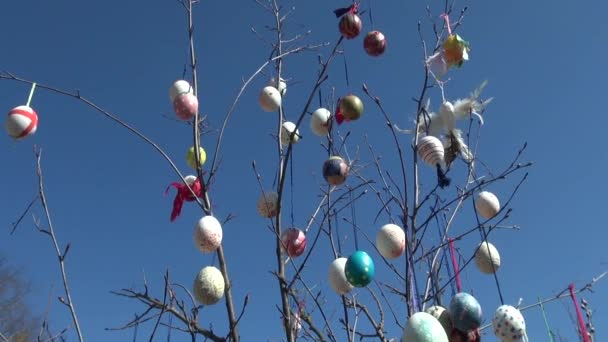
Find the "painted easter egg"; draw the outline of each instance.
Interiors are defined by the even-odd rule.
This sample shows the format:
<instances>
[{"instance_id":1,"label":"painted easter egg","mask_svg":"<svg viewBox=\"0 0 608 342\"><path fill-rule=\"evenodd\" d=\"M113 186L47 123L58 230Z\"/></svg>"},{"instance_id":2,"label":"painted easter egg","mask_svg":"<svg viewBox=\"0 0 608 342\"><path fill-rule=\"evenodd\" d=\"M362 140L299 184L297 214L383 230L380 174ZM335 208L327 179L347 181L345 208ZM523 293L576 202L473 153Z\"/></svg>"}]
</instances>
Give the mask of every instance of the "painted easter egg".
<instances>
[{"instance_id":1,"label":"painted easter egg","mask_svg":"<svg viewBox=\"0 0 608 342\"><path fill-rule=\"evenodd\" d=\"M398 257L402 255L405 249L405 233L403 229L397 225L393 224L386 224L379 230L376 236L376 246L382 256L388 259L393 259Z\"/></svg>"},{"instance_id":2,"label":"painted easter egg","mask_svg":"<svg viewBox=\"0 0 608 342\"><path fill-rule=\"evenodd\" d=\"M468 60L468 51L470 50L469 43L457 34L449 35L443 45L444 53L443 53L448 64L449 65L455 65L459 67L463 64L463 62Z\"/></svg>"},{"instance_id":3,"label":"painted easter egg","mask_svg":"<svg viewBox=\"0 0 608 342\"><path fill-rule=\"evenodd\" d=\"M215 266L207 266L200 271L195 279L193 289L193 294L197 301L204 305L211 305L216 303L224 296L225 282L222 274Z\"/></svg>"},{"instance_id":4,"label":"painted easter egg","mask_svg":"<svg viewBox=\"0 0 608 342\"><path fill-rule=\"evenodd\" d=\"M501 263L499 252L493 244L484 241L479 245L477 250L475 253L475 262L479 270L484 273L488 274L492 274L499 270Z\"/></svg>"},{"instance_id":5,"label":"painted easter egg","mask_svg":"<svg viewBox=\"0 0 608 342\"><path fill-rule=\"evenodd\" d=\"M340 185L344 183L348 175L349 171L349 167L343 158L337 156L333 156L324 162L322 172L325 179L330 185Z\"/></svg>"},{"instance_id":6,"label":"painted easter egg","mask_svg":"<svg viewBox=\"0 0 608 342\"><path fill-rule=\"evenodd\" d=\"M442 165L444 158L444 147L441 141L437 138L433 136L425 136L420 138L417 145L417 150L420 157L425 163L429 165L434 166L438 164Z\"/></svg>"},{"instance_id":7,"label":"painted easter egg","mask_svg":"<svg viewBox=\"0 0 608 342\"><path fill-rule=\"evenodd\" d=\"M402 337L402 342L448 342L448 337L444 329L438 320L433 316L425 312L417 312L410 317L404 329L404 333Z\"/></svg>"},{"instance_id":8,"label":"painted easter egg","mask_svg":"<svg viewBox=\"0 0 608 342\"><path fill-rule=\"evenodd\" d=\"M293 258L299 256L303 254L306 248L307 241L304 232L296 228L290 228L282 232L281 237L281 245L282 249L288 256Z\"/></svg>"},{"instance_id":9,"label":"painted easter egg","mask_svg":"<svg viewBox=\"0 0 608 342\"><path fill-rule=\"evenodd\" d=\"M276 111L280 108L282 100L281 96L279 92L275 87L271 86L264 87L259 96L259 103L262 109L266 112L272 112Z\"/></svg>"},{"instance_id":10,"label":"painted easter egg","mask_svg":"<svg viewBox=\"0 0 608 342\"><path fill-rule=\"evenodd\" d=\"M352 39L358 36L361 32L363 23L359 15L355 13L349 11L349 12L342 16L339 22L339 30L342 36L347 39Z\"/></svg>"},{"instance_id":11,"label":"painted easter egg","mask_svg":"<svg viewBox=\"0 0 608 342\"><path fill-rule=\"evenodd\" d=\"M319 108L312 113L310 124L311 129L314 134L318 136L326 136L329 134L329 130L331 123L330 119L331 115L330 111L325 108Z\"/></svg>"},{"instance_id":12,"label":"painted easter egg","mask_svg":"<svg viewBox=\"0 0 608 342\"><path fill-rule=\"evenodd\" d=\"M177 96L181 94L193 94L193 89L192 87L187 81L183 80L176 80L172 85L169 90L169 96L172 104L173 103L174 103Z\"/></svg>"},{"instance_id":13,"label":"painted easter egg","mask_svg":"<svg viewBox=\"0 0 608 342\"><path fill-rule=\"evenodd\" d=\"M384 34L379 31L370 31L366 36L364 40L364 48L368 55L375 57L382 55L385 51L387 44L386 38L385 38Z\"/></svg>"},{"instance_id":14,"label":"painted easter egg","mask_svg":"<svg viewBox=\"0 0 608 342\"><path fill-rule=\"evenodd\" d=\"M500 210L500 204L498 198L492 193L487 191L483 191L478 194L475 204L476 209L479 215L486 219L490 219L497 215Z\"/></svg>"},{"instance_id":15,"label":"painted easter egg","mask_svg":"<svg viewBox=\"0 0 608 342\"><path fill-rule=\"evenodd\" d=\"M430 314L438 320L444 329L445 333L449 336L453 329L453 327L449 313L446 309L441 306L436 305L428 308L424 311Z\"/></svg>"},{"instance_id":16,"label":"painted easter egg","mask_svg":"<svg viewBox=\"0 0 608 342\"><path fill-rule=\"evenodd\" d=\"M338 295L343 295L351 291L353 287L346 278L345 271L345 267L347 260L344 256L336 259L330 264L328 274L328 278L330 286Z\"/></svg>"},{"instance_id":17,"label":"painted easter egg","mask_svg":"<svg viewBox=\"0 0 608 342\"><path fill-rule=\"evenodd\" d=\"M194 147L190 147L186 155L186 161L189 166L194 169L196 169L196 157ZM199 149L199 154L201 167L205 163L206 159L206 154L205 150L201 147Z\"/></svg>"},{"instance_id":18,"label":"painted easter egg","mask_svg":"<svg viewBox=\"0 0 608 342\"><path fill-rule=\"evenodd\" d=\"M190 93L178 94L173 103L174 110L178 118L185 120L190 120L195 117L198 110L198 105L199 105L197 97Z\"/></svg>"},{"instance_id":19,"label":"painted easter egg","mask_svg":"<svg viewBox=\"0 0 608 342\"><path fill-rule=\"evenodd\" d=\"M460 292L453 297L448 309L454 327L462 332L467 332L479 328L482 321L482 310L480 305L476 299L471 295L464 292Z\"/></svg>"},{"instance_id":20,"label":"painted easter egg","mask_svg":"<svg viewBox=\"0 0 608 342\"><path fill-rule=\"evenodd\" d=\"M492 322L492 326L495 336L503 342L520 342L526 334L526 327L524 318L520 311L514 307L509 305L502 305L496 309Z\"/></svg>"},{"instance_id":21,"label":"painted easter egg","mask_svg":"<svg viewBox=\"0 0 608 342\"><path fill-rule=\"evenodd\" d=\"M375 266L371 257L364 251L355 251L347 260L345 267L345 275L349 283L356 287L365 287L373 280L375 273Z\"/></svg>"},{"instance_id":22,"label":"painted easter egg","mask_svg":"<svg viewBox=\"0 0 608 342\"><path fill-rule=\"evenodd\" d=\"M270 191L272 192L265 192L261 194L257 202L257 210L260 216L267 218L276 217L278 210L278 193Z\"/></svg>"},{"instance_id":23,"label":"painted easter egg","mask_svg":"<svg viewBox=\"0 0 608 342\"><path fill-rule=\"evenodd\" d=\"M278 82L276 78L275 77L271 78L267 85L276 88L279 92L283 98L286 94L287 89L287 85L286 81L282 78L280 78Z\"/></svg>"},{"instance_id":24,"label":"painted easter egg","mask_svg":"<svg viewBox=\"0 0 608 342\"><path fill-rule=\"evenodd\" d=\"M351 121L359 119L363 113L364 109L364 105L360 98L354 95L350 94L341 98L339 106L340 107L340 111L344 118Z\"/></svg>"},{"instance_id":25,"label":"painted easter egg","mask_svg":"<svg viewBox=\"0 0 608 342\"><path fill-rule=\"evenodd\" d=\"M38 117L35 111L30 106L18 106L9 111L8 116L5 122L5 128L9 136L16 139L21 139L36 133L38 122Z\"/></svg>"},{"instance_id":26,"label":"painted easter egg","mask_svg":"<svg viewBox=\"0 0 608 342\"><path fill-rule=\"evenodd\" d=\"M202 253L213 253L221 245L223 234L222 228L220 222L215 217L207 215L201 218L194 227L193 238L195 244Z\"/></svg>"},{"instance_id":27,"label":"painted easter egg","mask_svg":"<svg viewBox=\"0 0 608 342\"><path fill-rule=\"evenodd\" d=\"M290 143L296 143L300 140L299 130L296 129L296 125L292 122L287 121L282 124L281 130L281 142L283 145L287 145ZM293 136L293 138L291 138L291 134L295 131L296 132Z\"/></svg>"}]
</instances>

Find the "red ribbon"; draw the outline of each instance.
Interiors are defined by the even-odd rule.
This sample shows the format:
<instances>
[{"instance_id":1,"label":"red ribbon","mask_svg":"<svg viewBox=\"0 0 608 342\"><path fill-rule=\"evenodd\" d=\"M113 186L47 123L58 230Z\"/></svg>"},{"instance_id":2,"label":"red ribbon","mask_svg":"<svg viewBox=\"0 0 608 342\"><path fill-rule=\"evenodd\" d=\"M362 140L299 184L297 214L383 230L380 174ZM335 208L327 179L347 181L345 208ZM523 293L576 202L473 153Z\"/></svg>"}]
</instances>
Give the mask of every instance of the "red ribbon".
<instances>
[{"instance_id":1,"label":"red ribbon","mask_svg":"<svg viewBox=\"0 0 608 342\"><path fill-rule=\"evenodd\" d=\"M583 318L575 293L575 286L572 282L569 286L570 295L573 301L577 316L580 332L582 336L584 342L590 342L590 340Z\"/></svg>"},{"instance_id":2,"label":"red ribbon","mask_svg":"<svg viewBox=\"0 0 608 342\"><path fill-rule=\"evenodd\" d=\"M196 200L196 197L193 196L190 190L186 185L182 183L174 182L169 185L165 192L165 196L172 186L177 189L177 193L173 203L173 207L170 219L172 223L180 214L183 206L184 201L192 202ZM197 197L202 197L202 188L198 177L195 182L190 186Z\"/></svg>"},{"instance_id":3,"label":"red ribbon","mask_svg":"<svg viewBox=\"0 0 608 342\"><path fill-rule=\"evenodd\" d=\"M338 101L335 113L336 120L338 124L339 125L340 125L345 121L349 121L341 112L340 107L340 103L341 99L338 99Z\"/></svg>"},{"instance_id":4,"label":"red ribbon","mask_svg":"<svg viewBox=\"0 0 608 342\"><path fill-rule=\"evenodd\" d=\"M461 292L461 283L458 264L457 262L455 249L454 245L454 241L452 238L448 238L449 244L451 259L453 267L455 273L455 277L457 289L458 292Z\"/></svg>"}]
</instances>

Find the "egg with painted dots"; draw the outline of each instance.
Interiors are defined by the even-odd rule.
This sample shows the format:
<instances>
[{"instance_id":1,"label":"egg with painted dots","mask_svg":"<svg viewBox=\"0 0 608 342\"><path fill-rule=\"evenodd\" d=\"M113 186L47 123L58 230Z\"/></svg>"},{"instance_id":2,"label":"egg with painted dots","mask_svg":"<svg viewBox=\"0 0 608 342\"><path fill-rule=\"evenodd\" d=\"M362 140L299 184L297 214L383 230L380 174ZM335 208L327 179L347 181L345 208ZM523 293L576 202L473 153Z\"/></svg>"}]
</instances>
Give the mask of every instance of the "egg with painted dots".
<instances>
[{"instance_id":1,"label":"egg with painted dots","mask_svg":"<svg viewBox=\"0 0 608 342\"><path fill-rule=\"evenodd\" d=\"M496 309L492 322L492 326L495 336L503 342L520 342L525 335L526 337L526 330L525 321L520 311L514 307L509 305L502 305Z\"/></svg>"},{"instance_id":2,"label":"egg with painted dots","mask_svg":"<svg viewBox=\"0 0 608 342\"><path fill-rule=\"evenodd\" d=\"M371 257L364 251L359 250L353 253L347 260L345 267L345 274L347 279L350 284L356 287L365 287L373 280L375 273L375 266Z\"/></svg>"}]
</instances>

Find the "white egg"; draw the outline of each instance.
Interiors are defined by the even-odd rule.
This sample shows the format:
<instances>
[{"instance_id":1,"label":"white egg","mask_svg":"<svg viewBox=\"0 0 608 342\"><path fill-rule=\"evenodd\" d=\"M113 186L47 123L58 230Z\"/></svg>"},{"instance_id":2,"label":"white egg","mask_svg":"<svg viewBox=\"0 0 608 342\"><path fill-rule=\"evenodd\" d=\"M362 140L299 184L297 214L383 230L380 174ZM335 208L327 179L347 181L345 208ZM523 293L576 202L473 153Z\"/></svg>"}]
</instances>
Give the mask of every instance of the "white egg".
<instances>
[{"instance_id":1,"label":"white egg","mask_svg":"<svg viewBox=\"0 0 608 342\"><path fill-rule=\"evenodd\" d=\"M527 340L525 320L520 311L514 307L509 305L501 305L495 312L492 322L492 326L495 336L503 342L519 342L523 340Z\"/></svg>"},{"instance_id":2,"label":"white egg","mask_svg":"<svg viewBox=\"0 0 608 342\"><path fill-rule=\"evenodd\" d=\"M500 204L498 199L493 193L486 191L481 191L478 195L475 205L477 211L479 215L486 219L493 218L500 210Z\"/></svg>"},{"instance_id":3,"label":"white egg","mask_svg":"<svg viewBox=\"0 0 608 342\"><path fill-rule=\"evenodd\" d=\"M183 80L176 80L172 85L169 90L169 94L172 105L174 102L176 97L181 94L185 94L188 93L193 94L193 89L192 87L187 81Z\"/></svg>"},{"instance_id":4,"label":"white egg","mask_svg":"<svg viewBox=\"0 0 608 342\"><path fill-rule=\"evenodd\" d=\"M347 260L344 256L336 259L331 263L329 268L328 277L329 283L332 289L339 295L343 295L351 291L353 287L346 278L345 271L345 267Z\"/></svg>"},{"instance_id":5,"label":"white egg","mask_svg":"<svg viewBox=\"0 0 608 342\"><path fill-rule=\"evenodd\" d=\"M376 236L376 246L382 256L388 259L393 259L398 257L402 255L405 249L405 233L403 229L397 225L393 224L386 224L379 230Z\"/></svg>"},{"instance_id":6,"label":"white egg","mask_svg":"<svg viewBox=\"0 0 608 342\"><path fill-rule=\"evenodd\" d=\"M314 134L318 136L328 136L331 123L330 119L331 115L330 111L325 108L319 108L312 113L310 124L311 129Z\"/></svg>"},{"instance_id":7,"label":"white egg","mask_svg":"<svg viewBox=\"0 0 608 342\"><path fill-rule=\"evenodd\" d=\"M409 318L404 330L404 333L402 338L402 342L449 342L448 337L443 327L437 319L431 315L425 312L417 312Z\"/></svg>"},{"instance_id":8,"label":"white egg","mask_svg":"<svg viewBox=\"0 0 608 342\"><path fill-rule=\"evenodd\" d=\"M499 268L501 264L500 256L498 251L493 244L484 241L479 245L477 250L475 254L475 262L479 270L484 273L489 274L495 273Z\"/></svg>"},{"instance_id":9,"label":"white egg","mask_svg":"<svg viewBox=\"0 0 608 342\"><path fill-rule=\"evenodd\" d=\"M211 305L216 303L224 296L225 284L223 276L217 267L207 266L200 271L195 279L193 289L193 293L196 300L205 305Z\"/></svg>"},{"instance_id":10,"label":"white egg","mask_svg":"<svg viewBox=\"0 0 608 342\"><path fill-rule=\"evenodd\" d=\"M277 84L276 78L274 77L272 78L271 78L268 84L270 86L274 87L280 92L281 96L285 96L286 94L287 89L287 85L286 81L282 78L279 78L279 82Z\"/></svg>"},{"instance_id":11,"label":"white egg","mask_svg":"<svg viewBox=\"0 0 608 342\"><path fill-rule=\"evenodd\" d=\"M272 112L276 111L280 108L282 100L279 91L275 87L269 86L264 87L259 96L259 103L262 109L267 112Z\"/></svg>"},{"instance_id":12,"label":"white egg","mask_svg":"<svg viewBox=\"0 0 608 342\"><path fill-rule=\"evenodd\" d=\"M434 166L438 164L442 165L444 160L444 148L442 142L437 138L433 136L425 136L418 140L417 149L418 153L422 160L429 165Z\"/></svg>"},{"instance_id":13,"label":"white egg","mask_svg":"<svg viewBox=\"0 0 608 342\"><path fill-rule=\"evenodd\" d=\"M296 125L292 122L287 121L282 124L281 139L281 143L284 145L288 145L290 142L295 144L300 140L299 130L296 129ZM290 139L291 135L294 131L294 129L296 133L294 134L292 139Z\"/></svg>"},{"instance_id":14,"label":"white egg","mask_svg":"<svg viewBox=\"0 0 608 342\"><path fill-rule=\"evenodd\" d=\"M195 244L202 253L212 253L221 245L223 234L222 228L220 222L215 217L207 215L201 218L194 227L193 238Z\"/></svg>"}]
</instances>

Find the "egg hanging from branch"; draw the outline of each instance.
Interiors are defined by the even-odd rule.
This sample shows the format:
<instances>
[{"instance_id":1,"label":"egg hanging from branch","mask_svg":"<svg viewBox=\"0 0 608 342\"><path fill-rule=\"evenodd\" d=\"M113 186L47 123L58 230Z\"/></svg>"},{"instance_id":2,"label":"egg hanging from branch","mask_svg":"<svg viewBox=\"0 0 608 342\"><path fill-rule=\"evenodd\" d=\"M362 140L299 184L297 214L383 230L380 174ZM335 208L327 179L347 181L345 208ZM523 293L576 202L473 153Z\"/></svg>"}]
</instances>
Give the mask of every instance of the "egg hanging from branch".
<instances>
[{"instance_id":1,"label":"egg hanging from branch","mask_svg":"<svg viewBox=\"0 0 608 342\"><path fill-rule=\"evenodd\" d=\"M272 112L276 111L280 108L282 101L281 95L279 91L275 87L271 86L264 87L259 96L259 103L262 109L266 112Z\"/></svg>"},{"instance_id":2,"label":"egg hanging from branch","mask_svg":"<svg viewBox=\"0 0 608 342\"><path fill-rule=\"evenodd\" d=\"M368 55L375 57L382 55L385 51L387 44L386 38L385 38L384 34L379 31L370 31L366 36L364 40L364 48Z\"/></svg>"},{"instance_id":3,"label":"egg hanging from branch","mask_svg":"<svg viewBox=\"0 0 608 342\"><path fill-rule=\"evenodd\" d=\"M509 305L502 305L496 309L492 323L493 331L497 338L503 342L514 342L527 341L526 326L524 318L520 311L514 307Z\"/></svg>"},{"instance_id":4,"label":"egg hanging from branch","mask_svg":"<svg viewBox=\"0 0 608 342\"><path fill-rule=\"evenodd\" d=\"M278 193L270 191L272 192L265 192L261 194L257 202L257 210L260 215L265 218L269 218L277 216L278 211Z\"/></svg>"},{"instance_id":5,"label":"egg hanging from branch","mask_svg":"<svg viewBox=\"0 0 608 342\"><path fill-rule=\"evenodd\" d=\"M197 301L204 305L212 305L216 303L224 296L225 282L222 274L215 266L208 266L201 269L195 279L193 289L193 294Z\"/></svg>"},{"instance_id":6,"label":"egg hanging from branch","mask_svg":"<svg viewBox=\"0 0 608 342\"><path fill-rule=\"evenodd\" d=\"M330 265L328 272L328 278L330 286L337 294L342 295L346 294L351 291L354 287L350 284L346 278L345 271L345 266L348 258L343 257L339 257L333 261Z\"/></svg>"},{"instance_id":7,"label":"egg hanging from branch","mask_svg":"<svg viewBox=\"0 0 608 342\"><path fill-rule=\"evenodd\" d=\"M402 342L449 342L448 337L439 321L433 316L425 312L417 312L410 317L404 329L404 333L402 337Z\"/></svg>"},{"instance_id":8,"label":"egg hanging from branch","mask_svg":"<svg viewBox=\"0 0 608 342\"><path fill-rule=\"evenodd\" d=\"M331 123L330 118L331 118L331 114L329 110L325 108L319 108L312 113L310 124L311 129L314 134L318 136L328 136Z\"/></svg>"},{"instance_id":9,"label":"egg hanging from branch","mask_svg":"<svg viewBox=\"0 0 608 342\"><path fill-rule=\"evenodd\" d=\"M460 292L453 297L450 303L448 310L452 319L453 327L462 332L466 332L474 330L480 327L483 318L481 306L477 300L471 295L464 292Z\"/></svg>"},{"instance_id":10,"label":"egg hanging from branch","mask_svg":"<svg viewBox=\"0 0 608 342\"><path fill-rule=\"evenodd\" d=\"M388 259L393 259L398 257L402 255L405 249L405 233L402 228L395 224L386 224L379 230L376 236L376 246L382 256Z\"/></svg>"},{"instance_id":11,"label":"egg hanging from branch","mask_svg":"<svg viewBox=\"0 0 608 342\"><path fill-rule=\"evenodd\" d=\"M282 232L281 237L281 248L288 256L292 258L297 257L303 254L306 248L307 241L304 232L296 228L290 228Z\"/></svg>"},{"instance_id":12,"label":"egg hanging from branch","mask_svg":"<svg viewBox=\"0 0 608 342\"><path fill-rule=\"evenodd\" d=\"M197 97L190 93L183 93L176 96L173 104L174 110L178 118L182 120L189 120L193 119L198 111L198 107L199 105Z\"/></svg>"},{"instance_id":13,"label":"egg hanging from branch","mask_svg":"<svg viewBox=\"0 0 608 342\"><path fill-rule=\"evenodd\" d=\"M359 15L354 11L350 10L340 18L339 25L339 30L342 36L347 39L352 39L358 36L361 32L363 23Z\"/></svg>"},{"instance_id":14,"label":"egg hanging from branch","mask_svg":"<svg viewBox=\"0 0 608 342\"><path fill-rule=\"evenodd\" d=\"M346 278L350 284L356 287L365 287L372 281L375 275L375 266L371 257L364 251L359 250L353 253L347 260L345 267L345 272Z\"/></svg>"},{"instance_id":15,"label":"egg hanging from branch","mask_svg":"<svg viewBox=\"0 0 608 342\"><path fill-rule=\"evenodd\" d=\"M190 147L186 155L186 161L189 166L194 169L196 169L196 158L195 151L194 147ZM199 151L200 163L201 167L206 161L206 154L205 150L201 147L199 147Z\"/></svg>"},{"instance_id":16,"label":"egg hanging from branch","mask_svg":"<svg viewBox=\"0 0 608 342\"><path fill-rule=\"evenodd\" d=\"M273 87L278 90L282 98L286 95L287 88L287 84L285 80L282 77L277 80L277 78L273 77L273 79L272 77L267 85Z\"/></svg>"},{"instance_id":17,"label":"egg hanging from branch","mask_svg":"<svg viewBox=\"0 0 608 342\"><path fill-rule=\"evenodd\" d=\"M36 133L38 122L38 117L35 111L30 106L18 106L9 111L8 116L5 122L5 128L9 136L15 139L21 139Z\"/></svg>"},{"instance_id":18,"label":"egg hanging from branch","mask_svg":"<svg viewBox=\"0 0 608 342\"><path fill-rule=\"evenodd\" d=\"M193 94L194 91L193 88L187 81L183 80L176 80L172 85L169 90L169 95L171 103L174 103L177 96L181 94Z\"/></svg>"},{"instance_id":19,"label":"egg hanging from branch","mask_svg":"<svg viewBox=\"0 0 608 342\"><path fill-rule=\"evenodd\" d=\"M289 145L290 143L294 144L298 142L300 138L299 130L296 129L296 125L292 122L287 121L282 124L281 131L281 143L284 145ZM293 134L294 130L296 134Z\"/></svg>"},{"instance_id":20,"label":"egg hanging from branch","mask_svg":"<svg viewBox=\"0 0 608 342\"><path fill-rule=\"evenodd\" d=\"M350 121L358 120L362 116L364 109L363 103L360 98L353 94L349 94L341 98L338 106L339 110L336 114L336 118L339 124L341 120Z\"/></svg>"},{"instance_id":21,"label":"egg hanging from branch","mask_svg":"<svg viewBox=\"0 0 608 342\"><path fill-rule=\"evenodd\" d=\"M444 307L437 305L429 307L424 311L437 319L442 326L447 336L452 332L453 328L452 322L448 311Z\"/></svg>"},{"instance_id":22,"label":"egg hanging from branch","mask_svg":"<svg viewBox=\"0 0 608 342\"><path fill-rule=\"evenodd\" d=\"M484 241L478 247L475 253L475 262L479 270L484 273L488 274L492 274L496 272L499 268L501 264L500 256L498 251L494 245L488 242Z\"/></svg>"},{"instance_id":23,"label":"egg hanging from branch","mask_svg":"<svg viewBox=\"0 0 608 342\"><path fill-rule=\"evenodd\" d=\"M483 191L478 194L477 199L475 203L475 207L479 215L486 219L490 219L497 215L500 210L500 203L497 197L492 193L487 191Z\"/></svg>"},{"instance_id":24,"label":"egg hanging from branch","mask_svg":"<svg viewBox=\"0 0 608 342\"><path fill-rule=\"evenodd\" d=\"M429 135L419 139L417 146L417 150L420 157L426 164L436 167L437 171L438 181L439 186L443 188L450 184L450 179L446 177L442 167L444 163L444 152L445 154L443 143L436 137Z\"/></svg>"},{"instance_id":25,"label":"egg hanging from branch","mask_svg":"<svg viewBox=\"0 0 608 342\"><path fill-rule=\"evenodd\" d=\"M215 217L207 215L201 218L194 227L193 237L195 244L202 253L213 253L221 245L223 234L222 228L220 222Z\"/></svg>"},{"instance_id":26,"label":"egg hanging from branch","mask_svg":"<svg viewBox=\"0 0 608 342\"><path fill-rule=\"evenodd\" d=\"M324 162L322 172L325 179L330 185L340 185L345 182L349 172L349 167L345 160L338 156L333 156Z\"/></svg>"}]
</instances>

